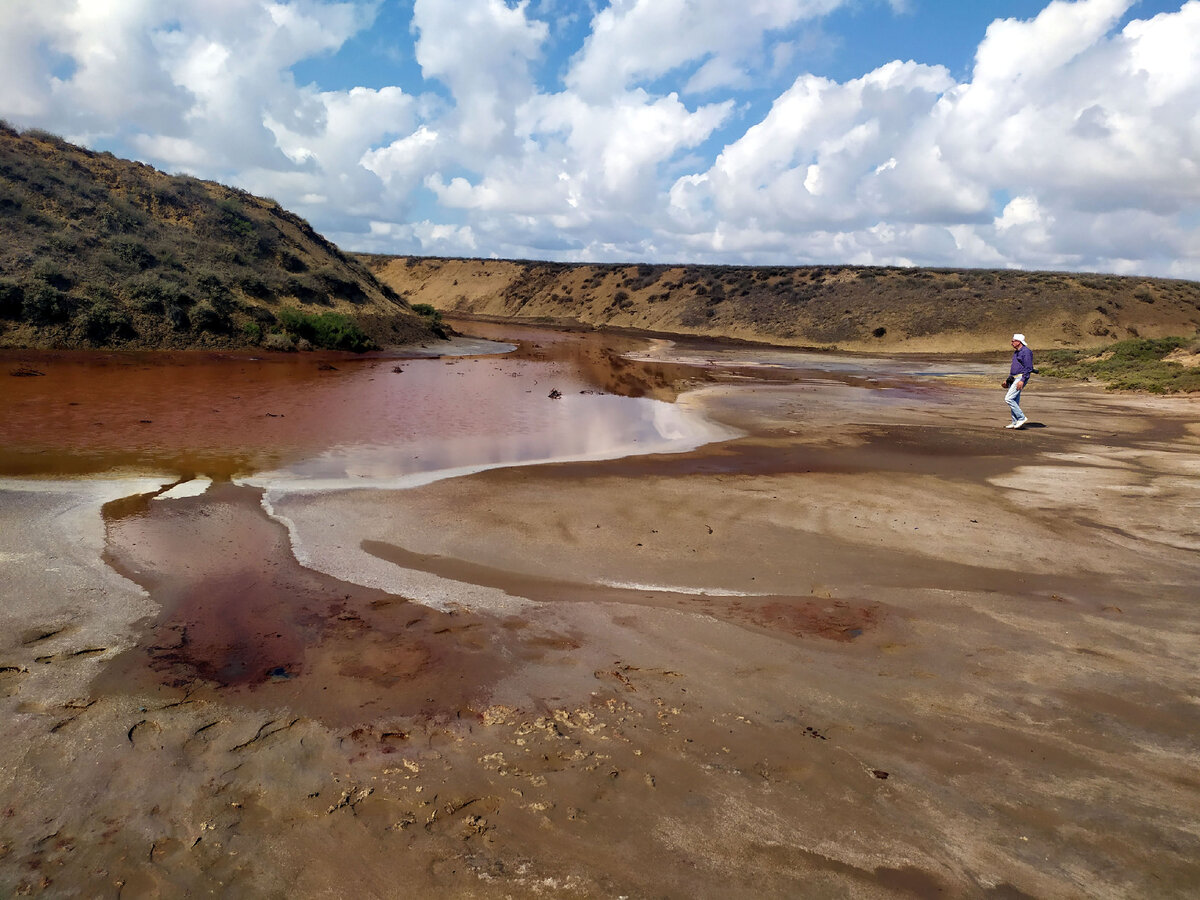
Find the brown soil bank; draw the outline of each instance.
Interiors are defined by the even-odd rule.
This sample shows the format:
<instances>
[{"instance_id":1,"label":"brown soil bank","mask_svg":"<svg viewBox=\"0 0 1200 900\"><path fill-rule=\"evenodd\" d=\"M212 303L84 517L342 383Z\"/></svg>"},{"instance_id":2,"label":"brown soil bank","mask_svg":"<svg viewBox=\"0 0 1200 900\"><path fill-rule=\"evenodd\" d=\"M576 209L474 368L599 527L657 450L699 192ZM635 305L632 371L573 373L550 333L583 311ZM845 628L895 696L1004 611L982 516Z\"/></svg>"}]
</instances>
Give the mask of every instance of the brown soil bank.
<instances>
[{"instance_id":1,"label":"brown soil bank","mask_svg":"<svg viewBox=\"0 0 1200 900\"><path fill-rule=\"evenodd\" d=\"M832 346L847 350L969 352L1004 348L1013 331L1025 331L1035 347L1087 347L1135 336L1192 335L1200 325L1200 284L1190 281L1071 273L836 266L772 267L567 264L496 260L361 256L378 279L411 301L457 314L629 328L671 333L726 337L791 346Z\"/></svg>"}]
</instances>

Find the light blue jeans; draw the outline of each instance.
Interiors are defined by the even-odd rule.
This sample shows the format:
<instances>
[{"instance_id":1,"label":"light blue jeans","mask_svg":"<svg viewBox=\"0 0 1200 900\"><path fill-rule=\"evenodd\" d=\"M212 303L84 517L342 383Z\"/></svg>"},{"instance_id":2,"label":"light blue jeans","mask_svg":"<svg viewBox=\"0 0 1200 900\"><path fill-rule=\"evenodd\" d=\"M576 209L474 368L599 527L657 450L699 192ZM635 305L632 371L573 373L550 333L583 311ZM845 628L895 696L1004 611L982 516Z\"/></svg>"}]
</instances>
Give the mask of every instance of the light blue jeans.
<instances>
[{"instance_id":1,"label":"light blue jeans","mask_svg":"<svg viewBox=\"0 0 1200 900\"><path fill-rule=\"evenodd\" d=\"M1009 387L1005 396L1005 402L1010 406L1013 422L1024 421L1026 417L1021 409L1019 404L1021 392L1025 384L1014 381L1013 385Z\"/></svg>"}]
</instances>

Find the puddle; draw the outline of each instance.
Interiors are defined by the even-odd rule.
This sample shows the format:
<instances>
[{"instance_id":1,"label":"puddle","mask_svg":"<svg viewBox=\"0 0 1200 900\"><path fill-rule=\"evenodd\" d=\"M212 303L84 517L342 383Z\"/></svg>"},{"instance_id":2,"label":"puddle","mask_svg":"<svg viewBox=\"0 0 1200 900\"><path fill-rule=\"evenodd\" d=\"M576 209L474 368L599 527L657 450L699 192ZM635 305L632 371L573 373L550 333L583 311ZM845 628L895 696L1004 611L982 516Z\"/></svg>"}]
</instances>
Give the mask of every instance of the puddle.
<instances>
[{"instance_id":1,"label":"puddle","mask_svg":"<svg viewBox=\"0 0 1200 900\"><path fill-rule=\"evenodd\" d=\"M201 475L220 480L258 475L307 486L410 482L432 473L455 474L498 466L553 460L581 460L685 450L735 434L672 402L687 367L624 359L621 344L599 336L537 332L504 344L481 338L459 340L454 356L431 358L321 354L254 356L210 353L0 353L0 370L35 367L43 377L6 379L0 399L0 475L82 475L124 470L173 474L184 480ZM463 355L487 350L495 355Z\"/></svg>"},{"instance_id":2,"label":"puddle","mask_svg":"<svg viewBox=\"0 0 1200 900\"><path fill-rule=\"evenodd\" d=\"M159 608L135 646L117 655L98 677L94 689L101 693L126 693L132 684L145 691L221 691L227 699L268 709L285 706L333 725L350 725L378 715L418 715L430 718L451 717L485 697L492 683L511 667L503 651L503 622L493 617L433 610L386 592L346 583L300 565L291 554L285 529L264 516L255 490L226 483L213 485L206 494L155 503L149 493L111 502L103 509L107 532L105 560L119 573L147 590Z\"/></svg>"}]
</instances>

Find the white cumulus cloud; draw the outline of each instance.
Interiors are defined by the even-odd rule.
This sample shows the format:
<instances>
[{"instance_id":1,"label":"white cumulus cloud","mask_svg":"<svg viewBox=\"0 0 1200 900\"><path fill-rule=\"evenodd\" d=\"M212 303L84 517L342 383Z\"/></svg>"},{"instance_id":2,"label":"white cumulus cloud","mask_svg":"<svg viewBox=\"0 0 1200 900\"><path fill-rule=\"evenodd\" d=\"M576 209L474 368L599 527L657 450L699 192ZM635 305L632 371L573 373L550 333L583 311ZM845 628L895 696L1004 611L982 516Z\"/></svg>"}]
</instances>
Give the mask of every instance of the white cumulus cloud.
<instances>
[{"instance_id":1,"label":"white cumulus cloud","mask_svg":"<svg viewBox=\"0 0 1200 900\"><path fill-rule=\"evenodd\" d=\"M554 258L771 263L838 262L1079 268L1200 277L1200 0L1154 0L1164 11L1140 16L1135 0L1049 0L1037 16L997 20L980 33L968 75L930 60L897 59L838 79L814 72L814 35L825 34L833 12L920 16L923 4L874 0L636 0L412 0L410 17L374 0L45 0L14 2L0 19L0 115L18 125L43 127L85 144L271 195L349 249ZM387 12L394 30L371 41L389 48L387 59L356 84L353 67ZM299 83L293 71L333 59L338 83Z\"/></svg>"}]
</instances>

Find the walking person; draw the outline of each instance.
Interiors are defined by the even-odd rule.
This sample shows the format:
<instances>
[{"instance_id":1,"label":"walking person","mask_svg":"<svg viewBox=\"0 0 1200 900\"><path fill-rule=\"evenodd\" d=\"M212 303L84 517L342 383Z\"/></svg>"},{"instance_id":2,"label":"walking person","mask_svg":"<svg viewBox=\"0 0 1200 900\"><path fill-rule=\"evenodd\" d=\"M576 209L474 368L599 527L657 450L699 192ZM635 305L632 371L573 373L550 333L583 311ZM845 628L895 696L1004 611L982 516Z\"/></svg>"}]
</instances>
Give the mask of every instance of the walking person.
<instances>
[{"instance_id":1,"label":"walking person","mask_svg":"<svg viewBox=\"0 0 1200 900\"><path fill-rule=\"evenodd\" d=\"M1019 404L1022 389L1026 386L1034 370L1032 352L1026 344L1025 334L1015 333L1011 340L1013 352L1010 368L1010 374L1004 383L1007 389L1005 400L1011 410L1012 420L1005 428L1020 429L1026 424L1027 419Z\"/></svg>"}]
</instances>

